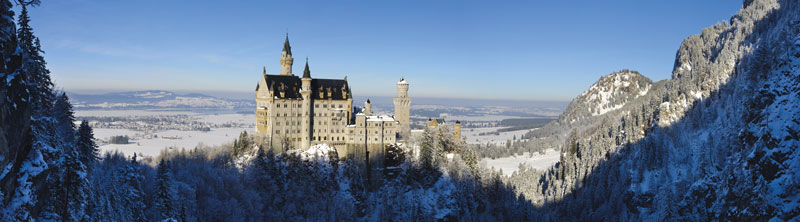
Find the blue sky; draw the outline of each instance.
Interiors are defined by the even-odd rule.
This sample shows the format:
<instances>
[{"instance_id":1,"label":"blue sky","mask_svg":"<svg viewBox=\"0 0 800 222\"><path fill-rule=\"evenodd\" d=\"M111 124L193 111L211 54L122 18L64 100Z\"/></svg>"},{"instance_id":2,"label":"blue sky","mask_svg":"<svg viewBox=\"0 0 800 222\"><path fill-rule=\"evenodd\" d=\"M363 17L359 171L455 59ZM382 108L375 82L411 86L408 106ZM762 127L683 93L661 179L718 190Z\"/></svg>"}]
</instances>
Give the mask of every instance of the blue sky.
<instances>
[{"instance_id":1,"label":"blue sky","mask_svg":"<svg viewBox=\"0 0 800 222\"><path fill-rule=\"evenodd\" d=\"M410 96L456 98L472 97L498 99L567 101L586 89L601 76L623 68L635 69L654 80L669 79L677 49L684 38L718 22L728 20L741 6L741 2L728 0L613 1L386 1L163 1L51 0L30 11L35 33L41 39L53 77L59 87L69 91L92 92L154 89L178 91L252 93L265 65L269 73L280 72L279 59L285 33L288 29L295 59L294 73L301 73L305 56L309 57L313 78L341 78L347 75L355 94L389 96L395 93L394 84L401 76L411 83Z\"/></svg>"}]
</instances>

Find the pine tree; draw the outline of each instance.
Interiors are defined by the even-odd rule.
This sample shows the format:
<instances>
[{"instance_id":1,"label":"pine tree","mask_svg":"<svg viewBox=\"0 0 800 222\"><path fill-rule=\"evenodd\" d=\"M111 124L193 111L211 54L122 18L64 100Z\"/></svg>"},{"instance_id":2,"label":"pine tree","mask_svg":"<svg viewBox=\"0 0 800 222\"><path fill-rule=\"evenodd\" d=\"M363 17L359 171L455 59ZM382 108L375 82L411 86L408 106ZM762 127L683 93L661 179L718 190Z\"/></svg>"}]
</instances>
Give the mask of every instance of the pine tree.
<instances>
[{"instance_id":1,"label":"pine tree","mask_svg":"<svg viewBox=\"0 0 800 222\"><path fill-rule=\"evenodd\" d=\"M118 196L121 200L120 208L122 208L123 217L118 219L121 221L148 221L144 213L145 204L143 200L145 196L143 190L142 181L145 179L139 170L139 165L136 159L136 155L135 153L130 163L126 164L127 166L122 167L119 180L116 183L120 186L116 187L115 196Z\"/></svg>"},{"instance_id":2,"label":"pine tree","mask_svg":"<svg viewBox=\"0 0 800 222\"><path fill-rule=\"evenodd\" d=\"M171 187L172 179L169 172L169 166L166 160L162 160L158 165L157 176L157 191L155 199L156 203L156 207L160 214L161 220L172 219L174 215L174 210L172 206L172 201L173 199L171 191Z\"/></svg>"},{"instance_id":3,"label":"pine tree","mask_svg":"<svg viewBox=\"0 0 800 222\"><path fill-rule=\"evenodd\" d=\"M66 93L62 92L62 93L56 100L54 108L54 116L56 121L57 127L56 126L57 134L64 143L64 145L70 147L63 147L70 151L75 141L75 126L74 122L75 120L73 108Z\"/></svg>"},{"instance_id":4,"label":"pine tree","mask_svg":"<svg viewBox=\"0 0 800 222\"><path fill-rule=\"evenodd\" d=\"M420 156L420 160L422 168L428 170L434 170L435 147L436 146L433 133L430 129L426 127L424 131L422 141L421 139Z\"/></svg>"},{"instance_id":5,"label":"pine tree","mask_svg":"<svg viewBox=\"0 0 800 222\"><path fill-rule=\"evenodd\" d=\"M252 149L253 143L252 139L245 130L240 135L238 139L234 140L234 143L232 155L235 157L239 156Z\"/></svg>"},{"instance_id":6,"label":"pine tree","mask_svg":"<svg viewBox=\"0 0 800 222\"><path fill-rule=\"evenodd\" d=\"M22 4L19 19L19 29L17 33L20 43L20 47L26 55L22 65L24 70L30 77L30 100L33 107L33 113L34 117L43 116L48 116L55 98L53 94L53 84L50 76L50 72L46 67L46 63L42 55L43 51L38 38L33 33L32 27L30 25L30 20L26 4Z\"/></svg>"},{"instance_id":7,"label":"pine tree","mask_svg":"<svg viewBox=\"0 0 800 222\"><path fill-rule=\"evenodd\" d=\"M86 178L86 171L84 165L79 160L77 151L68 152L65 158L63 176L62 182L59 186L61 189L59 201L61 206L59 208L61 218L70 221L80 221L86 216L85 211L87 204L88 186L88 182Z\"/></svg>"},{"instance_id":8,"label":"pine tree","mask_svg":"<svg viewBox=\"0 0 800 222\"><path fill-rule=\"evenodd\" d=\"M88 122L84 120L81 123L78 130L76 145L78 151L80 156L80 161L89 169L98 158L98 147L95 142L92 128L88 124Z\"/></svg>"}]
</instances>

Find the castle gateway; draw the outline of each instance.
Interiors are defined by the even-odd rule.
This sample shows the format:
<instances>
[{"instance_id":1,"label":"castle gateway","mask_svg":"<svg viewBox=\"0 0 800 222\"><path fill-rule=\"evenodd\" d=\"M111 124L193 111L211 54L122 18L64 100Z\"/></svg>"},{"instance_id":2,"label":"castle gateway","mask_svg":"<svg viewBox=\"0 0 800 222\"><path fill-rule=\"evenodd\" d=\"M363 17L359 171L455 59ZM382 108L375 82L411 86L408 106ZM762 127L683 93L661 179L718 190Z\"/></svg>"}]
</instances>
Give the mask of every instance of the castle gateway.
<instances>
[{"instance_id":1,"label":"castle gateway","mask_svg":"<svg viewBox=\"0 0 800 222\"><path fill-rule=\"evenodd\" d=\"M307 58L302 77L295 76L292 72L293 58L287 34L280 59L281 69L280 74L267 74L265 67L261 79L256 88L256 139L262 147L281 152L291 149L307 149L314 144L327 144L337 150L341 158L364 158L364 147L370 151L370 159L375 160L382 157L386 145L396 143L400 133L409 131L409 115L411 99L408 95L408 83L402 79L397 84L397 95L394 99L394 115L373 115L370 100L366 102L362 112L354 113L352 92L346 77L342 79L330 79L312 78Z\"/></svg>"}]
</instances>

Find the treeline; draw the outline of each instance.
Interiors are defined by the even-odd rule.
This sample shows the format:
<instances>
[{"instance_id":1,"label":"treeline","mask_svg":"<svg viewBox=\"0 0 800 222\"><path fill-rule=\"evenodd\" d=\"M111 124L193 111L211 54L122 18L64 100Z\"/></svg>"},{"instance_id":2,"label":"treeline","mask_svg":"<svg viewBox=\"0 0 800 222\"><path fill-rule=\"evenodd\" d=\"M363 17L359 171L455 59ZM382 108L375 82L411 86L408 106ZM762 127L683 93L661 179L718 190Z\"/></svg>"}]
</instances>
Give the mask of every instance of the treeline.
<instances>
[{"instance_id":1,"label":"treeline","mask_svg":"<svg viewBox=\"0 0 800 222\"><path fill-rule=\"evenodd\" d=\"M181 221L325 221L382 220L411 221L443 220L518 221L533 220L534 208L501 181L500 176L477 166L477 156L470 149L463 149L451 139L450 132L428 130L420 144L420 159L414 158L410 150L396 146L389 146L385 161L387 170L376 182L367 182L364 167L353 160L337 160L335 152L326 159L309 159L296 150L282 155L267 152L252 143L252 135L242 134L232 145L170 152L164 152L159 159L128 159L117 153L107 153L88 177L94 189L90 205L94 209L88 217L98 220L152 221L165 219ZM237 167L236 163L245 163Z\"/></svg>"},{"instance_id":2,"label":"treeline","mask_svg":"<svg viewBox=\"0 0 800 222\"><path fill-rule=\"evenodd\" d=\"M116 135L118 136L113 136L109 137L109 143L116 144L128 144L130 139L130 137L126 135Z\"/></svg>"}]
</instances>

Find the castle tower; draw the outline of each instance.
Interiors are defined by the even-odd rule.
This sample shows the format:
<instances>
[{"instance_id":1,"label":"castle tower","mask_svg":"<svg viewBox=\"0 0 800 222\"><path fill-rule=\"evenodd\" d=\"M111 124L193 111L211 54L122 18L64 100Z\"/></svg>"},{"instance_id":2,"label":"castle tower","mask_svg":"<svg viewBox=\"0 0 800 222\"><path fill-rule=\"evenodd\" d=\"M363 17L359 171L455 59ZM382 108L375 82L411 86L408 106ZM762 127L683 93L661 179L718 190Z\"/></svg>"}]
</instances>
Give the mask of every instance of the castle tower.
<instances>
[{"instance_id":1,"label":"castle tower","mask_svg":"<svg viewBox=\"0 0 800 222\"><path fill-rule=\"evenodd\" d=\"M370 101L368 98L366 102L365 101L365 105L364 112L363 113L368 116L372 115L372 111L371 110L372 106Z\"/></svg>"},{"instance_id":2,"label":"castle tower","mask_svg":"<svg viewBox=\"0 0 800 222\"><path fill-rule=\"evenodd\" d=\"M291 49L289 42L288 35L288 33L287 33L285 42L283 48L282 52L282 56L280 60L281 67L281 71L280 75L293 75L292 72L292 67L293 61Z\"/></svg>"},{"instance_id":3,"label":"castle tower","mask_svg":"<svg viewBox=\"0 0 800 222\"><path fill-rule=\"evenodd\" d=\"M300 93L301 93L303 99L302 104L302 111L301 130L301 143L302 141L301 149L309 149L311 141L311 127L310 125L312 121L310 113L311 109L311 81L310 70L308 64L308 59L307 57L305 66L304 73L301 80L302 82L301 89ZM287 43L288 46L288 40Z\"/></svg>"},{"instance_id":4,"label":"castle tower","mask_svg":"<svg viewBox=\"0 0 800 222\"><path fill-rule=\"evenodd\" d=\"M409 85L402 77L397 84L397 95L394 99L394 118L398 121L400 126L399 129L400 132L406 132L411 129L409 128L410 120L410 109L411 99L408 95L408 89Z\"/></svg>"},{"instance_id":5,"label":"castle tower","mask_svg":"<svg viewBox=\"0 0 800 222\"><path fill-rule=\"evenodd\" d=\"M461 141L461 125L460 121L457 120L454 125L453 131L454 137L456 143L460 143Z\"/></svg>"}]
</instances>

